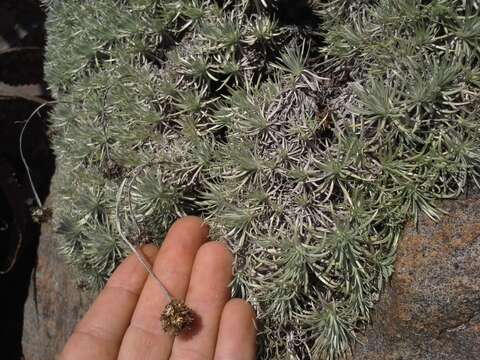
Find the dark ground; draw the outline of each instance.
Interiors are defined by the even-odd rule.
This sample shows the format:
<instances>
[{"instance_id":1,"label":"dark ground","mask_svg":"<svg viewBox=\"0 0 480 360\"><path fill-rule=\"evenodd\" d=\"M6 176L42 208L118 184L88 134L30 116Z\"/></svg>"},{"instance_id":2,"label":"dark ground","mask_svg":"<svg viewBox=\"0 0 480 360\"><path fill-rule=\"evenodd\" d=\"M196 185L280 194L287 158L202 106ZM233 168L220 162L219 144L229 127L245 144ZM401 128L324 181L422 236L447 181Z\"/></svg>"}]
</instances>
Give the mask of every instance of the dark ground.
<instances>
[{"instance_id":1,"label":"dark ground","mask_svg":"<svg viewBox=\"0 0 480 360\"><path fill-rule=\"evenodd\" d=\"M23 123L39 104L25 100L0 97L0 289L2 305L0 309L0 337L2 341L1 359L13 360L22 358L21 339L22 335L24 302L27 297L32 271L35 266L40 229L39 225L32 222L30 214L30 206L33 195L19 152L19 136ZM28 50L18 52L4 53L0 50L0 81L9 85L43 84L43 49L45 41L44 23L45 17L38 0L1 0L0 5L0 36L12 47L40 47L40 49ZM51 177L54 170L54 158L48 146L47 129L47 110L45 107L30 123L24 135L24 152L31 171L33 181L42 201L46 198Z\"/></svg>"}]
</instances>

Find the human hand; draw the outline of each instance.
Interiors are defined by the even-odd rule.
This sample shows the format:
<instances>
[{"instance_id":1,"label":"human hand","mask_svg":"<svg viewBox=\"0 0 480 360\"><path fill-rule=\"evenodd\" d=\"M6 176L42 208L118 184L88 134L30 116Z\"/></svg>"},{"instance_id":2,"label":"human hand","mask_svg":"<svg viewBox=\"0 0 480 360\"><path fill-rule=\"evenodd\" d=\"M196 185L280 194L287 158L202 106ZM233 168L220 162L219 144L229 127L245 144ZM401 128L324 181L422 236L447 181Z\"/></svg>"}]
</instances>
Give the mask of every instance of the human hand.
<instances>
[{"instance_id":1,"label":"human hand","mask_svg":"<svg viewBox=\"0 0 480 360\"><path fill-rule=\"evenodd\" d=\"M176 360L253 360L256 356L254 313L250 305L241 299L230 299L229 284L232 278L232 255L225 246L217 242L208 242L208 227L198 217L186 217L177 221L170 229L160 249L152 245L143 246L141 250L146 258L153 264L153 270L175 299L183 300L196 313L192 329L176 337L169 335L163 330L160 318L162 311L169 302L160 289L159 285L145 270L133 253L117 268L96 300L74 331L60 356L60 360L111 360L115 359L130 360Z\"/></svg>"}]
</instances>

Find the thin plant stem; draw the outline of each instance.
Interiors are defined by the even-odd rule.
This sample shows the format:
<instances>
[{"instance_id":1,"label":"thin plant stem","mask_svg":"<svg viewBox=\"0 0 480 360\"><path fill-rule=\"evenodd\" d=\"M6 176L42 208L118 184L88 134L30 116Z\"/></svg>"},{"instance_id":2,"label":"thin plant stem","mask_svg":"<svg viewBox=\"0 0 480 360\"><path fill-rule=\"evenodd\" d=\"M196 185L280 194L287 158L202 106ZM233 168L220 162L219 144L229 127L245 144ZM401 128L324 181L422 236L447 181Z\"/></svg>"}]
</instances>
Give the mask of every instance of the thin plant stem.
<instances>
[{"instance_id":1,"label":"thin plant stem","mask_svg":"<svg viewBox=\"0 0 480 360\"><path fill-rule=\"evenodd\" d=\"M132 202L132 198L131 191L133 184L135 181L140 172L140 171L149 166L151 166L157 164L164 163L164 161L159 161L155 162L152 162L141 165L129 172L133 174L127 188L128 198L128 204L132 220L138 232L140 232L140 226L134 214Z\"/></svg>"},{"instance_id":2,"label":"thin plant stem","mask_svg":"<svg viewBox=\"0 0 480 360\"><path fill-rule=\"evenodd\" d=\"M55 103L56 102L47 102L37 107L27 119L24 124L21 131L19 139L19 147L20 155L26 171L32 191L34 195L36 201L39 208L42 208L43 205L37 192L34 184L28 164L24 155L23 148L23 136L25 131L33 116L37 114L42 108L48 105Z\"/></svg>"},{"instance_id":3,"label":"thin plant stem","mask_svg":"<svg viewBox=\"0 0 480 360\"><path fill-rule=\"evenodd\" d=\"M133 252L149 274L156 280L165 296L170 303L173 299L172 296L158 277L152 270L151 266L148 261L141 252L136 249L133 245L126 237L121 227L119 213L119 208L123 192L124 187L126 183L127 179L124 179L121 184L117 194L115 212L115 220L118 232L121 238L125 243Z\"/></svg>"},{"instance_id":4,"label":"thin plant stem","mask_svg":"<svg viewBox=\"0 0 480 360\"><path fill-rule=\"evenodd\" d=\"M12 91L0 91L0 100L9 100L13 98L19 98L27 100L33 102L41 104L49 103L49 101L42 98L38 96L35 96L17 93Z\"/></svg>"},{"instance_id":5,"label":"thin plant stem","mask_svg":"<svg viewBox=\"0 0 480 360\"><path fill-rule=\"evenodd\" d=\"M134 172L131 180L129 183L127 191L128 193L128 200L129 208L132 220L135 225L138 232L140 232L140 227L137 221L133 211L132 201L131 190L132 185L136 178L139 173L145 166L139 166Z\"/></svg>"}]
</instances>

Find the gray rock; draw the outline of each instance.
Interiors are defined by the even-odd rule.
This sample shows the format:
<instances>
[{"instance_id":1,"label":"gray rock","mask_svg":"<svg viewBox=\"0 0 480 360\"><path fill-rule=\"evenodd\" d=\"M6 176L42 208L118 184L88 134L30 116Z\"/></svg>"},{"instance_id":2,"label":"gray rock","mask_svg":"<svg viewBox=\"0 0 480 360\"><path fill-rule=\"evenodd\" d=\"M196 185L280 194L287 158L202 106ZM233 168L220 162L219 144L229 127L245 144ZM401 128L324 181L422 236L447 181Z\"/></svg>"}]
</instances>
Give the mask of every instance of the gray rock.
<instances>
[{"instance_id":1,"label":"gray rock","mask_svg":"<svg viewBox=\"0 0 480 360\"><path fill-rule=\"evenodd\" d=\"M448 213L437 224L425 217L421 218L417 229L410 223L405 230L404 238L399 243L394 275L376 307L373 324L360 339L362 343L356 346L354 360L471 360L480 359L480 197L476 194L466 199L444 202L443 207Z\"/></svg>"}]
</instances>

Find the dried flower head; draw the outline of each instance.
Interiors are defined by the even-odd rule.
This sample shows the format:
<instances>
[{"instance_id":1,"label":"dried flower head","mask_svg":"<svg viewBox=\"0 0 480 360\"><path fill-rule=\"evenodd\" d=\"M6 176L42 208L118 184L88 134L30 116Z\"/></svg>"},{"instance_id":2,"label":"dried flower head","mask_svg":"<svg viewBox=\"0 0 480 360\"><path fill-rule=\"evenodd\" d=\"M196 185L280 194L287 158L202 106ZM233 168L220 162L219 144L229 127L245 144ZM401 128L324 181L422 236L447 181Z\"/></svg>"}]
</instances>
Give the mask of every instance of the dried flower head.
<instances>
[{"instance_id":1,"label":"dried flower head","mask_svg":"<svg viewBox=\"0 0 480 360\"><path fill-rule=\"evenodd\" d=\"M114 161L110 159L109 158L102 168L104 176L109 179L113 179L121 177L124 171L124 169Z\"/></svg>"},{"instance_id":2,"label":"dried flower head","mask_svg":"<svg viewBox=\"0 0 480 360\"><path fill-rule=\"evenodd\" d=\"M40 224L44 223L48 223L52 218L53 212L51 208L45 207L37 207L32 210L32 217L33 221Z\"/></svg>"},{"instance_id":3,"label":"dried flower head","mask_svg":"<svg viewBox=\"0 0 480 360\"><path fill-rule=\"evenodd\" d=\"M143 226L142 226L138 229L137 233L132 236L132 243L136 245L141 245L154 242L155 239L155 235L150 230Z\"/></svg>"},{"instance_id":4,"label":"dried flower head","mask_svg":"<svg viewBox=\"0 0 480 360\"><path fill-rule=\"evenodd\" d=\"M172 335L176 336L180 334L185 331L187 331L191 328L195 318L193 311L182 301L173 299L165 308L161 315L161 319L164 331Z\"/></svg>"}]
</instances>

